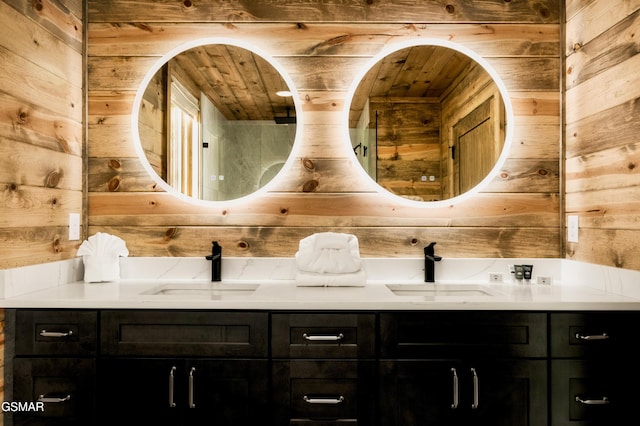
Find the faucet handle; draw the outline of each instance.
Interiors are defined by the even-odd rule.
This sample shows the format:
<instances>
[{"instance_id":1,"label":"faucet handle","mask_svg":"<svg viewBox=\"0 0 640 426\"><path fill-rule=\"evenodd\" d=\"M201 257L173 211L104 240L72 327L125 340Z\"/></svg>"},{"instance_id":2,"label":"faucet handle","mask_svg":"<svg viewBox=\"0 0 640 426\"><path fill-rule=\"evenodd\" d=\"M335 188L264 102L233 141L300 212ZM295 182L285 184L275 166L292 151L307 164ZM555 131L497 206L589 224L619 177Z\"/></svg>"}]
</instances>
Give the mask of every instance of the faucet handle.
<instances>
[{"instance_id":1,"label":"faucet handle","mask_svg":"<svg viewBox=\"0 0 640 426\"><path fill-rule=\"evenodd\" d=\"M435 250L434 247L436 244L436 242L431 242L429 245L424 248L424 254L427 255L434 255Z\"/></svg>"}]
</instances>

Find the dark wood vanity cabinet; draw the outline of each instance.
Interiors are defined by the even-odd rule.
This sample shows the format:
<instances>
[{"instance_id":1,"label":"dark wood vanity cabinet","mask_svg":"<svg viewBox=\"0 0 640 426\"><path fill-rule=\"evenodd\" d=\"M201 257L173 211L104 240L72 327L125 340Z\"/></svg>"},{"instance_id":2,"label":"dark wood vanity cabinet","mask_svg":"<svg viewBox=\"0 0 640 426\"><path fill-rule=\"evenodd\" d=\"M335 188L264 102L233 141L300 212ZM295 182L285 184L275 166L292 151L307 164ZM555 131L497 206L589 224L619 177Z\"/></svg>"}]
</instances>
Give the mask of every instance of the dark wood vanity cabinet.
<instances>
[{"instance_id":1,"label":"dark wood vanity cabinet","mask_svg":"<svg viewBox=\"0 0 640 426\"><path fill-rule=\"evenodd\" d=\"M376 355L376 315L372 313L340 313L301 312L297 313L272 313L272 397L273 425L298 425L321 426L350 424L375 425L376 385L377 368Z\"/></svg>"},{"instance_id":2,"label":"dark wood vanity cabinet","mask_svg":"<svg viewBox=\"0 0 640 426\"><path fill-rule=\"evenodd\" d=\"M542 426L547 424L547 322L545 313L468 312L396 312L380 314L380 384L379 388L380 424L385 426L442 425Z\"/></svg>"},{"instance_id":3,"label":"dark wood vanity cabinet","mask_svg":"<svg viewBox=\"0 0 640 426\"><path fill-rule=\"evenodd\" d=\"M100 329L101 355L98 366L98 406L100 413L98 424L111 425L124 421L128 424L179 425L223 424L232 425L263 424L268 410L269 363L268 358L268 312L247 312L118 310L101 312L101 325Z\"/></svg>"},{"instance_id":4,"label":"dark wood vanity cabinet","mask_svg":"<svg viewBox=\"0 0 640 426\"><path fill-rule=\"evenodd\" d=\"M634 342L640 317L640 312L577 312L561 313L550 313L551 331L550 347L551 351L551 388L552 426L585 426L629 424L630 420L637 417L638 391L640 387L640 371L635 365L637 361L637 353Z\"/></svg>"},{"instance_id":5,"label":"dark wood vanity cabinet","mask_svg":"<svg viewBox=\"0 0 640 426\"><path fill-rule=\"evenodd\" d=\"M17 411L12 414L13 425L81 425L94 424L95 405L97 340L97 312L80 310L10 310L6 313L14 325L15 337L13 343L14 354L10 361L12 365L10 401L32 402L36 404L30 411Z\"/></svg>"}]
</instances>

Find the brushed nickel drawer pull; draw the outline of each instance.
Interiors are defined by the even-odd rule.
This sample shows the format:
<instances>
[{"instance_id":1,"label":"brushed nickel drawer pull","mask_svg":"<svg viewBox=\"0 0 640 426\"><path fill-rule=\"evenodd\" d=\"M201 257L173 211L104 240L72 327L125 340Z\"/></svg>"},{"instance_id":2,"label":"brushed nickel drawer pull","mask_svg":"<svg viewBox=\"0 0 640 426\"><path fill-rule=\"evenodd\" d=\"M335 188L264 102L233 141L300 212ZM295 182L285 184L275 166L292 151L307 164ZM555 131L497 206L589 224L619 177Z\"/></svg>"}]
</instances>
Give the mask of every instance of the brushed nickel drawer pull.
<instances>
[{"instance_id":1,"label":"brushed nickel drawer pull","mask_svg":"<svg viewBox=\"0 0 640 426\"><path fill-rule=\"evenodd\" d=\"M189 408L195 408L194 397L194 377L195 367L192 367L189 373L189 381L188 398Z\"/></svg>"},{"instance_id":2,"label":"brushed nickel drawer pull","mask_svg":"<svg viewBox=\"0 0 640 426\"><path fill-rule=\"evenodd\" d=\"M174 401L174 381L176 368L177 367L173 366L170 371L169 376L169 407L175 409L176 405Z\"/></svg>"},{"instance_id":3,"label":"brushed nickel drawer pull","mask_svg":"<svg viewBox=\"0 0 640 426\"><path fill-rule=\"evenodd\" d=\"M579 333L575 333L575 337L580 340L604 340L609 339L609 335L607 333L603 333L599 335L583 335Z\"/></svg>"},{"instance_id":4,"label":"brushed nickel drawer pull","mask_svg":"<svg viewBox=\"0 0 640 426\"><path fill-rule=\"evenodd\" d=\"M583 399L579 397L581 396L575 396L575 401L585 405L604 405L609 404L609 400L608 397L603 397L600 399Z\"/></svg>"},{"instance_id":5,"label":"brushed nickel drawer pull","mask_svg":"<svg viewBox=\"0 0 640 426\"><path fill-rule=\"evenodd\" d=\"M451 368L452 375L453 379L453 401L451 405L452 410L453 409L457 409L459 404L459 385L457 372L456 368Z\"/></svg>"},{"instance_id":6,"label":"brushed nickel drawer pull","mask_svg":"<svg viewBox=\"0 0 640 426\"><path fill-rule=\"evenodd\" d=\"M313 404L317 404L336 405L341 403L345 400L343 396L335 397L309 397L306 395L302 397L306 403Z\"/></svg>"},{"instance_id":7,"label":"brushed nickel drawer pull","mask_svg":"<svg viewBox=\"0 0 640 426\"><path fill-rule=\"evenodd\" d=\"M69 394L63 397L59 397L43 395L39 395L37 402L52 403L63 403L70 400L71 399L71 395Z\"/></svg>"},{"instance_id":8,"label":"brushed nickel drawer pull","mask_svg":"<svg viewBox=\"0 0 640 426\"><path fill-rule=\"evenodd\" d=\"M475 368L471 368L471 372L473 376L473 402L471 408L475 410L476 409L478 409L479 403L479 382L477 373Z\"/></svg>"},{"instance_id":9,"label":"brushed nickel drawer pull","mask_svg":"<svg viewBox=\"0 0 640 426\"><path fill-rule=\"evenodd\" d=\"M344 337L344 333L340 333L336 335L310 335L304 332L303 337L303 338L308 341L340 341L345 338Z\"/></svg>"},{"instance_id":10,"label":"brushed nickel drawer pull","mask_svg":"<svg viewBox=\"0 0 640 426\"><path fill-rule=\"evenodd\" d=\"M67 332L57 332L47 331L43 329L43 330L40 331L39 335L43 337L52 337L59 338L68 337L72 335L74 331L70 330Z\"/></svg>"}]
</instances>

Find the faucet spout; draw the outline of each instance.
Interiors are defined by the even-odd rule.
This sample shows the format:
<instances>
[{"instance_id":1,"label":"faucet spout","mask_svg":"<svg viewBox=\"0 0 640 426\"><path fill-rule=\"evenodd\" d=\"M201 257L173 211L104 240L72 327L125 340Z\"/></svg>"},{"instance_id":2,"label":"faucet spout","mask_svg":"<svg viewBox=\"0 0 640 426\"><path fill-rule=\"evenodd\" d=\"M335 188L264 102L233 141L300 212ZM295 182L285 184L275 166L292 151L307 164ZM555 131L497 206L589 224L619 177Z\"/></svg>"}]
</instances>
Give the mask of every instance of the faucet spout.
<instances>
[{"instance_id":1,"label":"faucet spout","mask_svg":"<svg viewBox=\"0 0 640 426\"><path fill-rule=\"evenodd\" d=\"M437 242L431 242L428 246L424 248L425 264L425 282L429 282L431 283L435 282L435 262L441 261L443 257L435 255L435 251L434 247Z\"/></svg>"},{"instance_id":2,"label":"faucet spout","mask_svg":"<svg viewBox=\"0 0 640 426\"><path fill-rule=\"evenodd\" d=\"M212 261L212 277L211 281L213 282L217 281L221 281L222 248L217 241L212 241L212 254L205 257L208 260Z\"/></svg>"}]
</instances>

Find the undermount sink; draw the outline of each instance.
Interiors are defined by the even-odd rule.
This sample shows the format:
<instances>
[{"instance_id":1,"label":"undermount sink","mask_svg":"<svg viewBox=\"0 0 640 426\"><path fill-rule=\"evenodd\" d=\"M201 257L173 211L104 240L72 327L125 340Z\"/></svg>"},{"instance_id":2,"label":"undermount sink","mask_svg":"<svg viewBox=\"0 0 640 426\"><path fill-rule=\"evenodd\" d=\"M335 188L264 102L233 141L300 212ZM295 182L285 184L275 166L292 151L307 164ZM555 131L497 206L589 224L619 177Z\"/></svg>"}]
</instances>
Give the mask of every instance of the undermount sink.
<instances>
[{"instance_id":1,"label":"undermount sink","mask_svg":"<svg viewBox=\"0 0 640 426\"><path fill-rule=\"evenodd\" d=\"M251 296L259 286L259 284L225 284L217 282L209 282L207 283L177 283L163 284L146 291L140 294L146 295L179 297L180 298L193 297L211 299L223 299Z\"/></svg>"},{"instance_id":2,"label":"undermount sink","mask_svg":"<svg viewBox=\"0 0 640 426\"><path fill-rule=\"evenodd\" d=\"M424 284L391 284L385 285L397 296L420 297L420 296L431 297L439 297L443 296L448 297L490 297L499 295L499 293L493 291L484 285L478 284L440 284L426 283Z\"/></svg>"}]
</instances>

